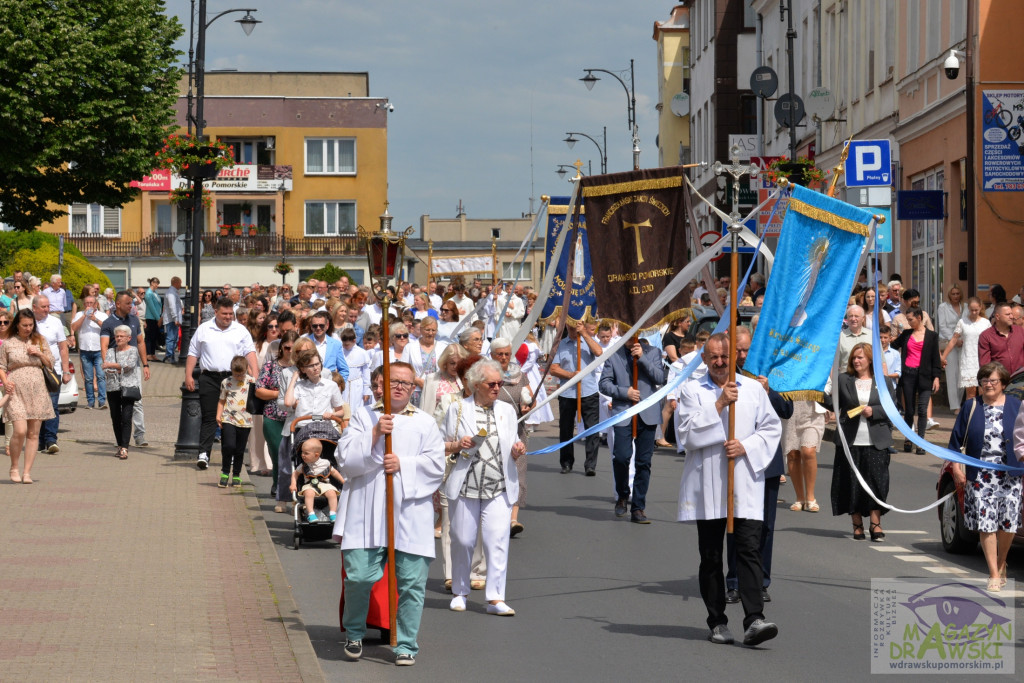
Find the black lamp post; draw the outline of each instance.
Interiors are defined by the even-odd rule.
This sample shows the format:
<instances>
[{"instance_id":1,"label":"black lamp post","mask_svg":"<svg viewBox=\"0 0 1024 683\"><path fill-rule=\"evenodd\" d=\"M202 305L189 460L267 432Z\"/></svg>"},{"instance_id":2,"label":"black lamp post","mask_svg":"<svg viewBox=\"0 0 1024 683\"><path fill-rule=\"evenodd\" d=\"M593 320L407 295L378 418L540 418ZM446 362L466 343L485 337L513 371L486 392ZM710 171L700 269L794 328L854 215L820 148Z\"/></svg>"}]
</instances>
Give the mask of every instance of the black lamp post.
<instances>
[{"instance_id":1,"label":"black lamp post","mask_svg":"<svg viewBox=\"0 0 1024 683\"><path fill-rule=\"evenodd\" d=\"M401 233L392 232L391 227L393 218L388 211L388 203L385 201L385 212L380 217L380 231L372 232L359 227L358 234L365 241L371 279L376 281L378 285L375 295L382 307L381 335L387 345L389 338L389 311L392 301L388 286L389 280L400 278L400 272L404 259L405 240L414 232L411 226ZM393 486L393 474L386 474L386 512L388 585L391 646L397 646L397 581L395 569L395 532ZM386 349L383 355L382 394L383 414L391 414L390 355ZM393 453L391 433L385 435L384 453Z\"/></svg>"},{"instance_id":2,"label":"black lamp post","mask_svg":"<svg viewBox=\"0 0 1024 683\"><path fill-rule=\"evenodd\" d=\"M228 13L245 12L245 16L237 21L248 36L260 21L251 16L257 9L230 9L219 13L207 22L207 0L198 0L198 27L195 44L195 56L193 61L191 39L189 54L189 78L187 98L187 127L190 133L194 123L196 139L202 139L205 124L204 113L206 29L215 21ZM192 196L192 207L186 218L186 229L190 238L185 241L186 280L188 284L188 304L183 315L181 348L185 356L193 335L199 324L201 316L199 300L200 266L202 226L196 218L202 210L202 197L203 181L202 177L193 177L190 181ZM194 460L199 452L198 434L201 417L198 401L198 392L188 391L183 383L181 388L182 398L178 437L175 447L174 459ZM193 116L192 82L195 86L195 111ZM192 16L195 17L196 0L191 0Z\"/></svg>"},{"instance_id":3,"label":"black lamp post","mask_svg":"<svg viewBox=\"0 0 1024 683\"><path fill-rule=\"evenodd\" d=\"M575 144L578 140L574 136L579 135L593 142L598 149L601 166L601 174L607 174L607 128L603 126L603 135L604 145L598 142L595 138L580 132L568 132L567 136L564 140L570 149L573 149Z\"/></svg>"},{"instance_id":4,"label":"black lamp post","mask_svg":"<svg viewBox=\"0 0 1024 683\"><path fill-rule=\"evenodd\" d=\"M617 73L605 69L595 68L585 68L586 75L580 79L590 91L601 78L592 75L596 72L608 74L617 80L624 88L627 98L627 120L629 129L632 135L633 170L639 170L639 157L640 153L638 127L636 119L636 105L634 81L634 60L630 59L629 84Z\"/></svg>"}]
</instances>

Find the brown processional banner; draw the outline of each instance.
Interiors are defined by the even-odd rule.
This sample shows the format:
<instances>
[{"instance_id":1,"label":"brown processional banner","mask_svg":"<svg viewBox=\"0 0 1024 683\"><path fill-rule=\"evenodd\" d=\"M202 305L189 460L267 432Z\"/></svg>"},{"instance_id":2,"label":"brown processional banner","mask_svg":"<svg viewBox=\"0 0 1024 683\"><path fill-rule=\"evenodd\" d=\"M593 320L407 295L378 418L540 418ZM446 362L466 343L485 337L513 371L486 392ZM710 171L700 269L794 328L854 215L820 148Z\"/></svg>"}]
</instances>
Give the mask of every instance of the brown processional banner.
<instances>
[{"instance_id":1,"label":"brown processional banner","mask_svg":"<svg viewBox=\"0 0 1024 683\"><path fill-rule=\"evenodd\" d=\"M683 178L685 171L681 166L584 177L581 182L598 311L603 320L615 321L629 328L636 323L676 274L688 261L683 194L686 190ZM667 306L656 312L644 322L644 331L656 328L690 312L690 296L684 288Z\"/></svg>"}]
</instances>

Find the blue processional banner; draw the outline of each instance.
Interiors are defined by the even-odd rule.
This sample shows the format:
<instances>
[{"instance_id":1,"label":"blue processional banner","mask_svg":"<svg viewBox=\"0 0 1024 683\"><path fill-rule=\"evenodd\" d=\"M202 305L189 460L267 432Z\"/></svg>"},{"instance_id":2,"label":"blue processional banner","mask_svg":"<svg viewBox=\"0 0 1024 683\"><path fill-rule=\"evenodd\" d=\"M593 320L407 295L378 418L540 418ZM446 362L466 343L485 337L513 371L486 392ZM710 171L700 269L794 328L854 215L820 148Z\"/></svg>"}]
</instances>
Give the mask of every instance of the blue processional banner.
<instances>
[{"instance_id":1,"label":"blue processional banner","mask_svg":"<svg viewBox=\"0 0 1024 683\"><path fill-rule=\"evenodd\" d=\"M774 390L790 398L815 400L820 399L830 373L850 292L855 281L858 262L871 228L872 214L868 211L795 185L781 234L757 327L744 368L745 374L767 376Z\"/></svg>"},{"instance_id":2,"label":"blue processional banner","mask_svg":"<svg viewBox=\"0 0 1024 683\"><path fill-rule=\"evenodd\" d=\"M597 318L597 306L587 231L582 206L578 206L578 234L562 251L550 291L542 309L540 321L545 323L560 315L564 299L566 283L571 283L572 290L567 318L570 323ZM546 269L552 268L552 253L562 230L569 228L571 218L568 214L570 197L558 197L552 196L548 206L548 223L546 237ZM566 274L571 253L575 253L573 273Z\"/></svg>"}]
</instances>

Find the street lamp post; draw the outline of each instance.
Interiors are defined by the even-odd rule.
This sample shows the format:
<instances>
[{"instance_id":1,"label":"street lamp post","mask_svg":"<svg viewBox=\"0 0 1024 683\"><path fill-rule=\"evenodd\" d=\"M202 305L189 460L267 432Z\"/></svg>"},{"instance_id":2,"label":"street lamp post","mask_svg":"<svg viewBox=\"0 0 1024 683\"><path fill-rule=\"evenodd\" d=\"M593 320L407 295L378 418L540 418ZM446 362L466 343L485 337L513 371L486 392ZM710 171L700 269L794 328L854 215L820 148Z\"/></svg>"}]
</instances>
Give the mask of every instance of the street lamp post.
<instances>
[{"instance_id":1,"label":"street lamp post","mask_svg":"<svg viewBox=\"0 0 1024 683\"><path fill-rule=\"evenodd\" d=\"M245 12L245 16L237 21L247 36L251 34L256 25L261 22L252 16L256 9L231 9L220 12L207 22L207 0L198 0L198 17L195 12L196 0L192 0L192 26L197 28L194 61L192 57L192 42L190 38L190 56L186 122L189 132L194 124L196 140L202 140L205 123L204 113L206 29L215 21L225 15L238 12ZM192 194L192 208L186 219L186 228L189 238L185 242L186 279L188 283L188 305L184 313L181 346L185 356L192 337L200 322L199 290L202 225L196 218L202 210L203 178L192 178L189 183ZM199 452L198 434L201 417L198 402L198 392L188 391L183 383L181 388L182 396L178 438L175 447L174 459L195 459ZM193 116L192 85L194 80L195 87L195 111Z\"/></svg>"},{"instance_id":2,"label":"street lamp post","mask_svg":"<svg viewBox=\"0 0 1024 683\"><path fill-rule=\"evenodd\" d=\"M629 129L632 135L633 170L639 170L639 157L640 153L638 127L636 119L636 104L634 80L634 60L630 59L629 80L628 86L619 74L605 69L595 68L585 68L586 75L579 79L584 83L588 90L592 90L594 84L601 79L593 75L594 72L606 73L616 79L624 88L627 98L627 120Z\"/></svg>"},{"instance_id":3,"label":"street lamp post","mask_svg":"<svg viewBox=\"0 0 1024 683\"><path fill-rule=\"evenodd\" d=\"M567 173L575 171L575 176L569 180L570 182L580 178L586 174L582 174L582 161L578 159L574 164L558 164L558 169L556 172L560 178L564 179Z\"/></svg>"},{"instance_id":4,"label":"street lamp post","mask_svg":"<svg viewBox=\"0 0 1024 683\"><path fill-rule=\"evenodd\" d=\"M604 144L603 146L594 138L584 133L578 132L568 132L567 136L564 140L570 149L573 149L575 144L578 140L573 136L579 135L593 142L598 149L601 163L601 174L607 174L607 128L603 126L603 136Z\"/></svg>"}]
</instances>

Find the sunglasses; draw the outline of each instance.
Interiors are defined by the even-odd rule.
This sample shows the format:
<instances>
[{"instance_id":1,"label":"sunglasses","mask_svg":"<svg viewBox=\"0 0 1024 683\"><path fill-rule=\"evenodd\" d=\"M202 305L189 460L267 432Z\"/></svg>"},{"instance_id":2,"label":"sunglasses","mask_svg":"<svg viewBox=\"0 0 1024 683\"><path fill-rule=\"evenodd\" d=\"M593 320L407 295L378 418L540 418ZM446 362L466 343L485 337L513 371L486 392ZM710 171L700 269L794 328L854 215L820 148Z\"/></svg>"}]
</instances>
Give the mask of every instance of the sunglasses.
<instances>
[{"instance_id":1,"label":"sunglasses","mask_svg":"<svg viewBox=\"0 0 1024 683\"><path fill-rule=\"evenodd\" d=\"M10 321L6 320L0 320L0 326L8 326L10 325Z\"/></svg>"},{"instance_id":2,"label":"sunglasses","mask_svg":"<svg viewBox=\"0 0 1024 683\"><path fill-rule=\"evenodd\" d=\"M500 381L495 381L491 382L481 382L482 385L487 387L493 390L501 386L502 382Z\"/></svg>"},{"instance_id":3,"label":"sunglasses","mask_svg":"<svg viewBox=\"0 0 1024 683\"><path fill-rule=\"evenodd\" d=\"M283 349L281 350L287 351L291 351L293 347L291 346L285 346L281 348Z\"/></svg>"},{"instance_id":4,"label":"sunglasses","mask_svg":"<svg viewBox=\"0 0 1024 683\"><path fill-rule=\"evenodd\" d=\"M268 329L278 329L278 325L276 324L270 324L272 325L268 325Z\"/></svg>"},{"instance_id":5,"label":"sunglasses","mask_svg":"<svg viewBox=\"0 0 1024 683\"><path fill-rule=\"evenodd\" d=\"M407 339L410 335L406 333L407 334L395 334L391 336L396 339Z\"/></svg>"},{"instance_id":6,"label":"sunglasses","mask_svg":"<svg viewBox=\"0 0 1024 683\"><path fill-rule=\"evenodd\" d=\"M322 329L326 328L326 324L313 324L312 323L311 328L316 329Z\"/></svg>"}]
</instances>

